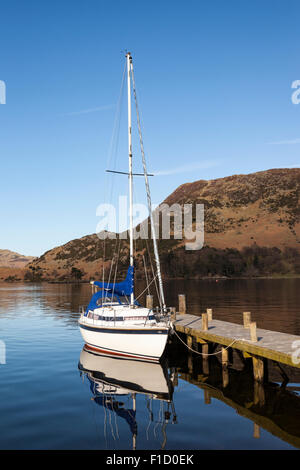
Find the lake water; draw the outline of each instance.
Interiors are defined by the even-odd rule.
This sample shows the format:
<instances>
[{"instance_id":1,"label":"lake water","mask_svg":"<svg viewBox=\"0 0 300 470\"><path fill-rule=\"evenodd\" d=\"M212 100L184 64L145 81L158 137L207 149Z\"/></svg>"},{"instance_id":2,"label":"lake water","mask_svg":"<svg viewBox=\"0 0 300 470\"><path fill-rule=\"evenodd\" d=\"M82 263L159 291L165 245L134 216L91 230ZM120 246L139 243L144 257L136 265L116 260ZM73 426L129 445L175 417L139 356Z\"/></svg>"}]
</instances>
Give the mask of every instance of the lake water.
<instances>
[{"instance_id":1,"label":"lake water","mask_svg":"<svg viewBox=\"0 0 300 470\"><path fill-rule=\"evenodd\" d=\"M250 372L242 368L235 357L236 366L229 369L229 384L225 389L222 385L222 372L219 362L214 356L209 362L209 374L204 373L200 357L190 356L184 347L178 344L168 345L166 360L160 365L136 365L134 370L132 361L108 360L83 351L83 343L77 324L79 306L87 303L90 296L90 285L79 285L2 283L0 287L0 318L1 362L4 362L4 344L6 363L1 363L0 408L0 449L7 449L169 449L294 449L300 446L300 377L296 370L288 370L290 381L286 388L280 388L281 378L280 372L270 365L270 382L256 390ZM165 285L168 305L176 306L178 293L186 293L189 313L199 314L207 308L213 308L215 318L242 323L242 311L250 311L260 327L300 335L300 320L299 303L300 279L278 280L176 281L167 281ZM256 401L255 396L263 397Z\"/></svg>"}]
</instances>

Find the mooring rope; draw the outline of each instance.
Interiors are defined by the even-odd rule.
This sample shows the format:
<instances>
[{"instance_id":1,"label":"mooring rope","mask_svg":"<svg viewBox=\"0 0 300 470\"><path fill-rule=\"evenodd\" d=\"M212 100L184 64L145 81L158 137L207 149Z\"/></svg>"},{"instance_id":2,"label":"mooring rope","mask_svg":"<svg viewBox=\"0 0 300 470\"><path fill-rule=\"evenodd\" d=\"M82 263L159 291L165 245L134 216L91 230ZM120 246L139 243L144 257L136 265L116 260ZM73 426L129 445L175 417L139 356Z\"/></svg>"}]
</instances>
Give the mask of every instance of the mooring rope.
<instances>
[{"instance_id":1,"label":"mooring rope","mask_svg":"<svg viewBox=\"0 0 300 470\"><path fill-rule=\"evenodd\" d=\"M222 353L222 350L218 351L214 353L202 353L198 351L195 350L186 344L180 337L176 331L173 324L172 324L171 328L180 341L190 350L195 353L204 356L214 356L218 354ZM226 350L229 348L236 342L243 341L247 341L244 339L236 339L226 347L221 346L223 347L221 348Z\"/></svg>"}]
</instances>

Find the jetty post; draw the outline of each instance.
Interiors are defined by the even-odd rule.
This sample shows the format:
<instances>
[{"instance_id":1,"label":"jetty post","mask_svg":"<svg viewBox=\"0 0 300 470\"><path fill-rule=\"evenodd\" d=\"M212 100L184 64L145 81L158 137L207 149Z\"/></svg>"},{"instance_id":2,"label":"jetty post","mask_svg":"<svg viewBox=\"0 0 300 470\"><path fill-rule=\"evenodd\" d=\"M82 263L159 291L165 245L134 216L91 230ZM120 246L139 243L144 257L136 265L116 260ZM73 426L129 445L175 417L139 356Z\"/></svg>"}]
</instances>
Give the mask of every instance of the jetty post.
<instances>
[{"instance_id":1,"label":"jetty post","mask_svg":"<svg viewBox=\"0 0 300 470\"><path fill-rule=\"evenodd\" d=\"M206 312L208 317L208 321L212 321L213 317L212 314L212 310L211 308L207 308Z\"/></svg>"},{"instance_id":2,"label":"jetty post","mask_svg":"<svg viewBox=\"0 0 300 470\"><path fill-rule=\"evenodd\" d=\"M154 309L153 308L153 295L148 294L146 297L146 308L150 310Z\"/></svg>"},{"instance_id":3,"label":"jetty post","mask_svg":"<svg viewBox=\"0 0 300 470\"><path fill-rule=\"evenodd\" d=\"M207 331L208 329L208 315L207 313L203 313L202 316L202 329L203 331Z\"/></svg>"},{"instance_id":4,"label":"jetty post","mask_svg":"<svg viewBox=\"0 0 300 470\"><path fill-rule=\"evenodd\" d=\"M176 307L170 307L170 312L171 320L174 320L175 322L176 318Z\"/></svg>"},{"instance_id":5,"label":"jetty post","mask_svg":"<svg viewBox=\"0 0 300 470\"><path fill-rule=\"evenodd\" d=\"M180 294L178 295L179 309L179 314L186 314L186 298L185 294Z\"/></svg>"},{"instance_id":6,"label":"jetty post","mask_svg":"<svg viewBox=\"0 0 300 470\"><path fill-rule=\"evenodd\" d=\"M256 322L251 322L249 327L250 329L250 335L251 341L256 342L257 342L257 333Z\"/></svg>"},{"instance_id":7,"label":"jetty post","mask_svg":"<svg viewBox=\"0 0 300 470\"><path fill-rule=\"evenodd\" d=\"M243 312L243 320L244 328L250 328L251 318L251 312Z\"/></svg>"}]
</instances>

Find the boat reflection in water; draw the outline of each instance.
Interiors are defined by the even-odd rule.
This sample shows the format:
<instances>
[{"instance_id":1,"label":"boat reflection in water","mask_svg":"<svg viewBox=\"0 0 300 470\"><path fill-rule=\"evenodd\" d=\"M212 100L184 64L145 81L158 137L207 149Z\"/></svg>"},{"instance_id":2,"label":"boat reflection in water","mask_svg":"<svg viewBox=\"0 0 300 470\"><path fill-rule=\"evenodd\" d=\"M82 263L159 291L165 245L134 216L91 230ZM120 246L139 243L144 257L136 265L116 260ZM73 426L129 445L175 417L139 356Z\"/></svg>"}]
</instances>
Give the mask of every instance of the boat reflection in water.
<instances>
[{"instance_id":1,"label":"boat reflection in water","mask_svg":"<svg viewBox=\"0 0 300 470\"><path fill-rule=\"evenodd\" d=\"M132 448L136 450L138 429L137 416L137 396L144 395L148 418L148 423L146 431L147 439L150 439L151 424L153 424L152 430L156 439L160 428L161 430L161 449L165 447L167 440L166 427L169 422L176 423L176 417L174 405L172 401L173 390L172 373L168 371L167 362L157 363L152 363L108 357L88 350L85 346L81 352L78 367L81 372L89 381L94 403L103 408L104 412L104 436L107 436L108 426L114 440L119 439L118 417L125 420L128 424L132 437ZM153 409L153 400L159 401L159 409L156 414Z\"/></svg>"}]
</instances>

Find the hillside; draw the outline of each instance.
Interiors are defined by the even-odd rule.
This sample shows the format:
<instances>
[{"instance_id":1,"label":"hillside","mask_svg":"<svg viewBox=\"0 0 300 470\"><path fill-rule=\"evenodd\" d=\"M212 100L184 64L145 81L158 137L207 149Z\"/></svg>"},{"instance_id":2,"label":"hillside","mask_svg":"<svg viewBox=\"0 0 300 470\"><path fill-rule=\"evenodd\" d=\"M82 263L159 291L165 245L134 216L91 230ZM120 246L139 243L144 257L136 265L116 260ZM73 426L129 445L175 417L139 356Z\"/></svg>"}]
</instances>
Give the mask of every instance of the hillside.
<instances>
[{"instance_id":1,"label":"hillside","mask_svg":"<svg viewBox=\"0 0 300 470\"><path fill-rule=\"evenodd\" d=\"M23 268L30 262L35 258L31 256L24 256L18 253L8 250L1 250L0 248L0 267L11 268Z\"/></svg>"},{"instance_id":2,"label":"hillside","mask_svg":"<svg viewBox=\"0 0 300 470\"><path fill-rule=\"evenodd\" d=\"M293 247L300 251L300 206L299 202L300 190L300 169L274 169L246 175L237 175L208 181L202 180L181 185L164 201L168 204L203 203L205 207L205 245L223 249L229 247L240 248L255 243L260 246L284 248Z\"/></svg>"},{"instance_id":3,"label":"hillside","mask_svg":"<svg viewBox=\"0 0 300 470\"><path fill-rule=\"evenodd\" d=\"M182 240L160 240L159 245L163 271L167 277L195 277L215 275L255 275L279 273L300 273L300 207L299 203L300 185L300 169L274 169L247 175L237 175L208 181L204 180L184 184L177 188L164 202L168 204L203 203L205 208L205 241L203 250L185 251ZM56 280L77 279L101 278L103 263L107 272L110 268L110 260L118 249L118 243L114 240L106 240L104 254L104 243L94 233L53 249L31 262L27 275L27 280L51 279ZM148 258L145 241L137 240L136 244L137 256L137 275L144 276L143 254ZM128 241L121 241L119 261L121 271L125 270L129 260Z\"/></svg>"},{"instance_id":4,"label":"hillside","mask_svg":"<svg viewBox=\"0 0 300 470\"><path fill-rule=\"evenodd\" d=\"M7 281L5 282L23 281L27 271L26 268L18 268L0 267L0 282Z\"/></svg>"}]
</instances>

